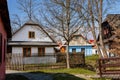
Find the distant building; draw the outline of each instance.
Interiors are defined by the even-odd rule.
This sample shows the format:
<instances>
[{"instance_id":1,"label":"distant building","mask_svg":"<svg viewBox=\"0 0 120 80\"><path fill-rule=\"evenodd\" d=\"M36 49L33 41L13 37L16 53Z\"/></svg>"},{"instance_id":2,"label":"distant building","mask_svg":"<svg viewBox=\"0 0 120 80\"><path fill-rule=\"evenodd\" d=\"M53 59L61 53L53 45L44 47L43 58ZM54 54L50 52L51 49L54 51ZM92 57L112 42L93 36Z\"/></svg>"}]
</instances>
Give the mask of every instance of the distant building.
<instances>
[{"instance_id":1,"label":"distant building","mask_svg":"<svg viewBox=\"0 0 120 80\"><path fill-rule=\"evenodd\" d=\"M84 52L85 54L85 56L92 55L92 47L93 45L88 42L83 36L78 34L79 35L74 35L73 39L70 41L69 48L69 52L71 53Z\"/></svg>"},{"instance_id":2,"label":"distant building","mask_svg":"<svg viewBox=\"0 0 120 80\"><path fill-rule=\"evenodd\" d=\"M12 47L12 54L20 54L24 57L24 61L26 64L37 63L45 63L50 62L53 63L51 62L55 63L56 62L56 58L52 57L53 56L49 57L45 57L45 56L54 55L55 53L54 47L58 46L57 45L56 43L43 28L44 27L42 27L38 24L31 20L30 20L27 22L19 29L12 35L12 39L9 41L8 45ZM45 61L46 58L51 58L47 61Z\"/></svg>"},{"instance_id":3,"label":"distant building","mask_svg":"<svg viewBox=\"0 0 120 80\"><path fill-rule=\"evenodd\" d=\"M98 54L96 44L95 46L94 40L89 40L89 42L92 46L92 54Z\"/></svg>"},{"instance_id":4,"label":"distant building","mask_svg":"<svg viewBox=\"0 0 120 80\"><path fill-rule=\"evenodd\" d=\"M7 3L7 0L0 0L0 80L5 80L5 56L6 52L7 48L6 50L7 46L6 48L7 41L7 38L11 38L11 29L9 15Z\"/></svg>"}]
</instances>

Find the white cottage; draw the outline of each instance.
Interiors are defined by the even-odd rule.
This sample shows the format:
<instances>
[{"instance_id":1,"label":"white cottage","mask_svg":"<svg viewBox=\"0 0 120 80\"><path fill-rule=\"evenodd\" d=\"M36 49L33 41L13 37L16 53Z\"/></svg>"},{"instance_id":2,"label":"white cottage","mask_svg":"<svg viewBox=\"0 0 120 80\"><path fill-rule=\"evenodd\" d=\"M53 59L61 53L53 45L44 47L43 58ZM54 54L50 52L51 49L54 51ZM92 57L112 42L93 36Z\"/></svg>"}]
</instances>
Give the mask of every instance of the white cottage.
<instances>
[{"instance_id":1,"label":"white cottage","mask_svg":"<svg viewBox=\"0 0 120 80\"><path fill-rule=\"evenodd\" d=\"M56 58L53 56L49 57L48 55L54 55L55 53L54 47L58 45L55 42L43 28L44 27L42 27L38 24L34 22L31 20L29 20L29 21L25 23L22 27L13 34L11 41L9 41L8 45L12 47L12 54L21 54L24 58L24 63L28 64L37 63L48 63L52 62L54 63L56 62Z\"/></svg>"}]
</instances>

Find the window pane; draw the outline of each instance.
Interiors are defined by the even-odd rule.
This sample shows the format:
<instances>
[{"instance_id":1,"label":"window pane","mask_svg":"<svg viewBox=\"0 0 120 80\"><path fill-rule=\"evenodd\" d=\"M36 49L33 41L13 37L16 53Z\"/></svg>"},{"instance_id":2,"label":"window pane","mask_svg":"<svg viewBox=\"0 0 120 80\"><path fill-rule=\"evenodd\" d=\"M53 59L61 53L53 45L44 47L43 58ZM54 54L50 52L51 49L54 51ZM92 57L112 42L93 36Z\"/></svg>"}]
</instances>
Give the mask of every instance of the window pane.
<instances>
[{"instance_id":1,"label":"window pane","mask_svg":"<svg viewBox=\"0 0 120 80\"><path fill-rule=\"evenodd\" d=\"M30 57L31 55L31 48L23 48L23 56L26 57Z\"/></svg>"},{"instance_id":2,"label":"window pane","mask_svg":"<svg viewBox=\"0 0 120 80\"><path fill-rule=\"evenodd\" d=\"M85 48L81 48L81 52L85 52Z\"/></svg>"},{"instance_id":3,"label":"window pane","mask_svg":"<svg viewBox=\"0 0 120 80\"><path fill-rule=\"evenodd\" d=\"M26 53L26 48L23 48L23 55L25 58L27 51Z\"/></svg>"},{"instance_id":4,"label":"window pane","mask_svg":"<svg viewBox=\"0 0 120 80\"><path fill-rule=\"evenodd\" d=\"M76 53L76 48L73 48L72 51L72 53Z\"/></svg>"},{"instance_id":5,"label":"window pane","mask_svg":"<svg viewBox=\"0 0 120 80\"><path fill-rule=\"evenodd\" d=\"M31 48L28 48L27 55L27 56L31 56Z\"/></svg>"},{"instance_id":6,"label":"window pane","mask_svg":"<svg viewBox=\"0 0 120 80\"><path fill-rule=\"evenodd\" d=\"M35 32L29 31L29 36L28 34L29 38L35 38Z\"/></svg>"},{"instance_id":7,"label":"window pane","mask_svg":"<svg viewBox=\"0 0 120 80\"><path fill-rule=\"evenodd\" d=\"M31 35L33 39L34 37L35 39L35 33L33 31Z\"/></svg>"},{"instance_id":8,"label":"window pane","mask_svg":"<svg viewBox=\"0 0 120 80\"><path fill-rule=\"evenodd\" d=\"M30 39L31 37L31 33L30 31L28 36L29 36Z\"/></svg>"},{"instance_id":9,"label":"window pane","mask_svg":"<svg viewBox=\"0 0 120 80\"><path fill-rule=\"evenodd\" d=\"M38 56L44 56L45 54L45 48L38 48Z\"/></svg>"}]
</instances>

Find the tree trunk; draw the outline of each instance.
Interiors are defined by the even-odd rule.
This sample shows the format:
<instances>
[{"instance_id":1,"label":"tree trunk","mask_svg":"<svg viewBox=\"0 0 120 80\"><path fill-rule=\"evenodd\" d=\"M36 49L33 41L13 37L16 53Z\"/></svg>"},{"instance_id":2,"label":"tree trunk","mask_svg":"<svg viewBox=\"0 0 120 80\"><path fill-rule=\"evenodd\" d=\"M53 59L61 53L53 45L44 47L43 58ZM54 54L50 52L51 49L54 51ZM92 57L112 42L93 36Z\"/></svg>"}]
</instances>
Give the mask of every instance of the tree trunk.
<instances>
[{"instance_id":1,"label":"tree trunk","mask_svg":"<svg viewBox=\"0 0 120 80\"><path fill-rule=\"evenodd\" d=\"M66 64L68 70L70 68L69 57L69 43L67 44L66 53Z\"/></svg>"},{"instance_id":2,"label":"tree trunk","mask_svg":"<svg viewBox=\"0 0 120 80\"><path fill-rule=\"evenodd\" d=\"M99 42L100 40L100 44L103 54L104 58L108 58L108 56L103 42L102 33L102 9L103 5L102 7L103 1L104 0L100 0L100 5L99 18L99 26L100 34L100 38Z\"/></svg>"},{"instance_id":3,"label":"tree trunk","mask_svg":"<svg viewBox=\"0 0 120 80\"><path fill-rule=\"evenodd\" d=\"M70 20L70 0L66 0L66 21L67 33L67 47L66 58L67 68L69 69L70 68L69 57L69 43L70 41L69 36L69 32Z\"/></svg>"},{"instance_id":4,"label":"tree trunk","mask_svg":"<svg viewBox=\"0 0 120 80\"><path fill-rule=\"evenodd\" d=\"M89 13L91 17L91 22L92 24L90 25L89 20L86 21L88 22L88 25L91 28L91 31L93 35L93 37L95 41L94 43L95 43L96 47L97 47L98 54L100 58L102 57L102 54L99 47L97 43L97 39L96 39L96 33L95 33L95 24L94 21L96 20L94 19L93 10L92 10L92 4L91 3L90 0L88 2ZM92 26L91 26L92 25Z\"/></svg>"}]
</instances>

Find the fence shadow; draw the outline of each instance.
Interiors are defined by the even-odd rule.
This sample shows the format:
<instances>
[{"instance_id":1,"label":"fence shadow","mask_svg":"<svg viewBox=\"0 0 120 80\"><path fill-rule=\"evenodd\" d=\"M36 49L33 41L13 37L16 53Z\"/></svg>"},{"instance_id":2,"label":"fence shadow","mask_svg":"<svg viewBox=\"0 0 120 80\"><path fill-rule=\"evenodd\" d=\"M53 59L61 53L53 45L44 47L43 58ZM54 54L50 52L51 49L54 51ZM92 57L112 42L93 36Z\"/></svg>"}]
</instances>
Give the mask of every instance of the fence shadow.
<instances>
[{"instance_id":1,"label":"fence shadow","mask_svg":"<svg viewBox=\"0 0 120 80\"><path fill-rule=\"evenodd\" d=\"M22 72L24 73L12 73L6 74L6 79L4 80L35 80L33 79L38 80L36 79L41 80L86 80L86 79L79 77L76 76L71 74L65 73L47 73L39 71L35 72L31 72L27 73Z\"/></svg>"}]
</instances>

